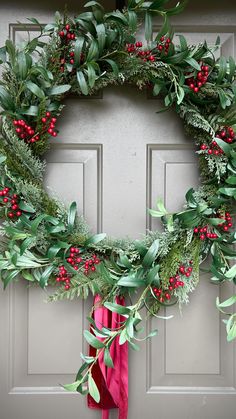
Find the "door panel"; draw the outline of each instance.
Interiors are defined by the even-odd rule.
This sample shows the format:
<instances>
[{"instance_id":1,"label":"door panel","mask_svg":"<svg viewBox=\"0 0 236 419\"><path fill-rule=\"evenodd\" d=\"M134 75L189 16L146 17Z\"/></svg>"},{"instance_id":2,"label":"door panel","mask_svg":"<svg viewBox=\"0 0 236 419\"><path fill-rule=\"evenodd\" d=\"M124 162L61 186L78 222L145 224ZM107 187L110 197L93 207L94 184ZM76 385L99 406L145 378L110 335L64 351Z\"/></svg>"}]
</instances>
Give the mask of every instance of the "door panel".
<instances>
[{"instance_id":1,"label":"door panel","mask_svg":"<svg viewBox=\"0 0 236 419\"><path fill-rule=\"evenodd\" d=\"M45 180L51 194L60 197L65 203L76 199L80 211L85 217L94 232L106 231L109 235L120 237L128 235L136 239L147 230L159 228L158 220L150 218L145 209L154 207L158 196L163 197L168 210L173 211L181 209L185 192L189 187L198 185L197 159L191 139L184 134L182 123L173 111L155 114L163 106L161 101L130 86L108 88L93 98L68 98L59 123L60 135L53 141L52 150L47 156L47 170ZM204 274L197 289L190 298L191 304L182 308L182 316L176 306L168 310L168 314L174 314L174 318L167 322L152 319L147 322L147 332L154 328L159 328L159 336L143 344L139 353L130 352L130 388L129 419L158 417L162 419L234 419L236 403L235 374L235 343L227 344L224 327L214 305L217 294L224 300L232 290L228 286L221 289L210 284L208 275ZM100 412L87 410L85 400L78 395L64 392L59 384L72 381L80 362L78 353L87 351L81 334L86 325L86 316L91 306L91 300L46 304L47 293L33 287L27 289L23 283L17 283L4 292L0 292L0 419L57 419L78 417L82 419L100 418ZM195 43L206 39L213 45L217 34L221 36L221 54L234 56L236 9L232 2L224 1L224 9L218 0L210 8L202 1L189 5L183 15L173 18L177 33L183 33L191 43ZM34 6L28 1L19 2L9 1L6 5L0 4L0 37L3 43L8 33L17 42L25 37L26 29L36 34L35 28L17 23L26 21L26 16L33 16L44 23L50 21L53 11L64 7L64 1L40 1L40 6ZM69 3L69 10L76 10L76 1ZM108 1L102 3L113 9L115 2ZM112 412L111 419L116 418L116 412Z\"/></svg>"}]
</instances>

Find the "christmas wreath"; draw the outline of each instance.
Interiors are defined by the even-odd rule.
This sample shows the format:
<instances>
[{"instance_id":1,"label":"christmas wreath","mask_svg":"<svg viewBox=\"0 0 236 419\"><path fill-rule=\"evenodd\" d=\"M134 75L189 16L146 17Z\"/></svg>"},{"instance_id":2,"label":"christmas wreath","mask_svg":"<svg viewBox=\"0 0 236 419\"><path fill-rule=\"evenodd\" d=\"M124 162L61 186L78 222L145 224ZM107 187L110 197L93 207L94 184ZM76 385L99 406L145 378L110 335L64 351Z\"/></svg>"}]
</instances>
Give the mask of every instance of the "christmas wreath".
<instances>
[{"instance_id":1,"label":"christmas wreath","mask_svg":"<svg viewBox=\"0 0 236 419\"><path fill-rule=\"evenodd\" d=\"M174 8L168 8L166 0L147 1L141 0L129 0L127 8L107 13L97 1L90 1L84 6L85 10L73 19L65 13L62 18L57 11L54 23L42 27L35 18L28 19L40 29L41 35L16 47L9 39L0 50L0 60L3 70L0 85L0 101L2 112L0 151L0 215L4 219L0 229L1 237L0 270L4 288L11 282L19 279L44 288L53 284L55 292L49 297L50 301L88 297L91 292L95 297L95 305L90 319L90 329L83 333L91 348L89 356L81 354L83 363L73 384L65 385L65 389L89 395L97 404L101 403L96 377L99 373L96 369L100 361L111 371L114 360L112 356L115 343L125 347L128 343L135 350L139 339L139 324L142 320L141 309L145 306L148 313L157 317L161 306L187 303L199 280L199 265L207 258L211 281L217 284L229 281L236 283L236 265L230 264L236 255L234 244L236 240L232 214L236 195L236 113L235 62L232 57L216 59L214 53L220 42L218 38L214 47L209 47L206 42L196 46L188 44L183 36L179 34L177 43L173 43L173 32L169 23L169 16L182 12L186 1L179 2ZM62 102L67 94L90 95L107 86L126 83L134 84L139 89L151 89L152 94L163 96L164 110L174 108L183 121L187 134L196 143L202 186L187 191L183 211L170 214L159 198L156 209L147 209L152 216L161 218L164 232L150 231L141 240L117 239L107 238L105 234L91 235L83 217L78 215L75 201L67 209L62 203L48 195L42 183L45 163L42 157L50 145L48 138L57 136L57 120L63 108ZM223 302L216 301L218 309L224 311L228 342L236 337L236 314L224 310L236 301L235 295ZM117 320L110 327L96 321L96 313L103 309ZM163 19L160 31L154 37L151 23L156 15ZM146 44L135 38L136 29L144 22ZM123 297L129 297L129 305L125 306ZM156 334L154 330L147 338Z\"/></svg>"}]
</instances>

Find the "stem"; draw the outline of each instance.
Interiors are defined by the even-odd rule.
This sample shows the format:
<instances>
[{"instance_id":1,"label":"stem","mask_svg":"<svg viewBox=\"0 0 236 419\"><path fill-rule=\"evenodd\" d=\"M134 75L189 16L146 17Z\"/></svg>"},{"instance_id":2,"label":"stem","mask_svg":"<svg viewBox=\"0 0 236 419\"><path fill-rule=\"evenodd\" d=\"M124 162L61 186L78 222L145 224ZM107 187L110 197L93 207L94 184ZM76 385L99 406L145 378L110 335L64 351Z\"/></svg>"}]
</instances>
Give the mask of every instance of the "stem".
<instances>
[{"instance_id":1,"label":"stem","mask_svg":"<svg viewBox=\"0 0 236 419\"><path fill-rule=\"evenodd\" d=\"M102 348L97 350L97 353L93 361L90 366L87 370L85 374L84 374L80 384L84 383L86 378L87 377L89 373L91 373L93 367L96 363L98 360L100 356L109 345L122 331L126 326L126 321L117 331L113 332L113 335L105 339L103 342L105 346ZM144 290L135 305L131 313L134 313L138 311L146 295L150 288L149 284ZM128 320L129 319L125 320L128 321Z\"/></svg>"},{"instance_id":2,"label":"stem","mask_svg":"<svg viewBox=\"0 0 236 419\"><path fill-rule=\"evenodd\" d=\"M114 334L108 338L103 341L105 342L103 342L105 346L102 348L97 350L97 353L93 361L90 366L87 370L82 379L79 385L84 383L86 378L91 372L93 367L96 363L98 360L100 356L111 342L120 334L120 330L124 328L124 325L122 325L118 331L114 332Z\"/></svg>"}]
</instances>

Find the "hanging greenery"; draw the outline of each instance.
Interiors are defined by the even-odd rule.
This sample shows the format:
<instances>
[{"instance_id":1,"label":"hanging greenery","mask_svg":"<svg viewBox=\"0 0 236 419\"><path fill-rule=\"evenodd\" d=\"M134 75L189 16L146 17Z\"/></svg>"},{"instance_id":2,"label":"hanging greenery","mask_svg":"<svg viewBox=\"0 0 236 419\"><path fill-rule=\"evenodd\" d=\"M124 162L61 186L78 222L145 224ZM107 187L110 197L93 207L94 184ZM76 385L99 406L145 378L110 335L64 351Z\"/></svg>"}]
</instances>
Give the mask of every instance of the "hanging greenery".
<instances>
[{"instance_id":1,"label":"hanging greenery","mask_svg":"<svg viewBox=\"0 0 236 419\"><path fill-rule=\"evenodd\" d=\"M207 258L212 282L219 284L230 281L236 283L236 265L230 266L236 255L234 248L236 237L233 222L233 214L236 195L236 113L235 62L232 57L216 59L214 54L219 46L219 38L214 47L209 47L206 42L196 46L188 44L183 36L179 34L177 44L173 40L173 32L169 24L169 17L182 11L186 1L181 1L171 9L166 0L147 1L129 0L127 8L107 13L97 1L90 1L84 6L85 10L73 19L56 13L54 23L42 27L36 19L28 19L40 28L42 34L16 47L9 39L0 50L0 62L2 66L2 78L0 82L0 102L2 109L0 152L0 214L4 221L0 227L1 239L0 272L5 289L10 282L19 280L38 285L43 288L53 284L55 292L49 297L50 301L88 297L89 293L101 296L103 306L124 317L117 329L98 328L90 317L91 329L84 332L85 340L97 350L94 356L81 355L83 363L73 384L64 386L69 390L75 390L83 394L88 393L98 402L100 396L92 376L92 368L103 353L105 365L112 368L112 359L109 352L113 341L118 337L120 345L128 341L132 349L137 349L136 341L140 338L138 325L142 320L141 308L145 305L148 312L157 317L161 306L187 303L199 280L199 265ZM163 220L164 232L151 231L141 240L112 239L103 234L91 235L83 218L78 215L75 201L67 208L60 202L50 197L44 189L43 180L46 164L42 156L50 148L49 137L55 138L58 133L56 125L63 108L63 100L68 94L91 95L110 85L121 85L129 83L140 89L150 88L154 94L163 96L164 109L174 108L182 120L190 139L196 144L202 183L198 190L191 189L186 193L183 211L170 214L159 198L157 208L149 210L150 214ZM228 342L236 337L236 314L224 311L236 301L236 295L216 305L225 315ZM157 15L162 19L162 26L157 35L153 34L152 22ZM135 34L144 22L146 43L137 40ZM115 302L117 296L129 296L130 305L125 307Z\"/></svg>"}]
</instances>

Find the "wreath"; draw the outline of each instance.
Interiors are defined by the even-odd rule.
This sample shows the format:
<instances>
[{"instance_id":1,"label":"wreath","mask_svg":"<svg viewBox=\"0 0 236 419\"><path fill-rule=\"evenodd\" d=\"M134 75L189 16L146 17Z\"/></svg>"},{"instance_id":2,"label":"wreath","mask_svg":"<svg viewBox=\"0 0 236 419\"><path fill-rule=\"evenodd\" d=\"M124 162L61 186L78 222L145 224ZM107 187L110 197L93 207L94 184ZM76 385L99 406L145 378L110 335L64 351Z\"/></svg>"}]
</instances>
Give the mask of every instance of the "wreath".
<instances>
[{"instance_id":1,"label":"wreath","mask_svg":"<svg viewBox=\"0 0 236 419\"><path fill-rule=\"evenodd\" d=\"M91 356L81 355L83 363L73 384L64 386L68 390L88 394L99 404L100 397L94 371L100 358L106 367L113 368L112 349L114 343L136 349L143 306L151 316L159 317L158 312L164 306L187 303L199 280L199 266L206 258L212 282L218 284L229 281L236 283L236 265L230 265L236 254L234 247L236 236L233 224L233 211L236 194L236 113L235 62L232 57L216 59L214 54L221 42L218 38L214 47L209 47L206 42L196 46L188 45L184 36L179 35L177 45L173 41L173 32L169 23L169 16L182 12L186 1L179 2L174 8L167 8L167 0L148 1L140 0L129 0L127 8L107 13L97 1L90 1L84 6L86 10L74 18L56 13L55 22L44 27L34 18L28 19L41 30L40 36L26 41L17 48L9 39L0 50L0 58L3 69L0 85L0 102L2 109L0 152L0 215L4 219L0 229L1 237L0 270L4 288L13 281L20 280L43 288L53 284L55 292L49 296L49 301L79 298L87 298L90 293L98 298L89 319L91 329L84 331L84 337L92 348ZM194 140L199 158L201 185L197 190L187 190L183 212L169 213L161 199L157 199L157 209L147 209L152 216L161 218L164 232L150 231L140 240L106 238L105 234L91 235L83 217L78 215L75 201L67 208L58 200L49 196L42 185L45 162L42 157L58 133L56 124L63 107L63 98L72 92L79 95L91 95L110 85L130 83L140 89L150 89L153 95L162 95L165 111L173 107L182 119L189 138ZM236 314L223 311L236 301L234 294L224 302L217 300L216 306L224 313L228 342L236 337ZM110 328L95 322L96 307L103 308L120 317L120 321ZM157 35L153 36L152 20L158 15L164 20ZM145 44L135 38L136 29L144 22L145 28ZM123 297L129 297L129 305L125 306ZM154 330L147 338L156 335Z\"/></svg>"}]
</instances>

